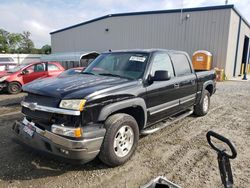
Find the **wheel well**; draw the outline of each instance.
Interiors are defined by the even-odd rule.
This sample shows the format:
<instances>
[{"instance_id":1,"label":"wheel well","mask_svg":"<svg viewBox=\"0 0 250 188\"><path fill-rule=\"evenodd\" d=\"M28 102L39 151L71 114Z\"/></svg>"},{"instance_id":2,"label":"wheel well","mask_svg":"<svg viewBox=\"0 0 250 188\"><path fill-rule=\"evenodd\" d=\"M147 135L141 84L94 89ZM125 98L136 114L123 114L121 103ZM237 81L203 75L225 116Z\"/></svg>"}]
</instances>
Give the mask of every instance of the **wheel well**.
<instances>
[{"instance_id":1,"label":"wheel well","mask_svg":"<svg viewBox=\"0 0 250 188\"><path fill-rule=\"evenodd\" d=\"M138 126L139 126L139 130L142 130L144 126L145 122L145 118L144 111L142 108L143 107L137 106L133 107L130 107L122 109L111 114L111 115L119 113L125 113L132 116L137 122Z\"/></svg>"},{"instance_id":2,"label":"wheel well","mask_svg":"<svg viewBox=\"0 0 250 188\"><path fill-rule=\"evenodd\" d=\"M214 85L211 84L207 85L205 89L210 93L210 97L213 93L213 86Z\"/></svg>"},{"instance_id":3,"label":"wheel well","mask_svg":"<svg viewBox=\"0 0 250 188\"><path fill-rule=\"evenodd\" d=\"M20 85L22 88L22 84L20 82L16 81L10 81L12 82L8 82L8 84L12 83L16 83Z\"/></svg>"}]
</instances>

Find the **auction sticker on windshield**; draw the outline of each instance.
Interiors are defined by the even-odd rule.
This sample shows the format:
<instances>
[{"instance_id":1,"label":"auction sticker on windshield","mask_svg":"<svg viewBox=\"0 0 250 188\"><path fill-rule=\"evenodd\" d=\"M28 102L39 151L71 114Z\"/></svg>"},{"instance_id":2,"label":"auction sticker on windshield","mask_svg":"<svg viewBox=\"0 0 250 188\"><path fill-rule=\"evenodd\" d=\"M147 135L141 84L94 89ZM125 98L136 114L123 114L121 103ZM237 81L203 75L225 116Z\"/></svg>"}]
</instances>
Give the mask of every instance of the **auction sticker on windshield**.
<instances>
[{"instance_id":1,"label":"auction sticker on windshield","mask_svg":"<svg viewBox=\"0 0 250 188\"><path fill-rule=\"evenodd\" d=\"M146 58L147 57L141 56L131 56L129 60L130 61L134 61L145 62Z\"/></svg>"}]
</instances>

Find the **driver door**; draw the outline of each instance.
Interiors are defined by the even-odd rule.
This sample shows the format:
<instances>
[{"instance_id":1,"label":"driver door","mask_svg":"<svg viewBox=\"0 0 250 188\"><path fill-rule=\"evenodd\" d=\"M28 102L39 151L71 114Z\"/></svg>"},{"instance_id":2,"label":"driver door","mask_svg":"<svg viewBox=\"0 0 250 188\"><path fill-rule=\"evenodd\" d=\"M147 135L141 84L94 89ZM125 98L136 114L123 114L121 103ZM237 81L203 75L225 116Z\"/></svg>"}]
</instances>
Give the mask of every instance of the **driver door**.
<instances>
[{"instance_id":1,"label":"driver door","mask_svg":"<svg viewBox=\"0 0 250 188\"><path fill-rule=\"evenodd\" d=\"M47 72L46 70L47 68L45 63L38 63L34 65L32 65L30 66L25 69L27 73L24 75L23 76L23 80L24 84L28 83L36 79L45 77L47 76Z\"/></svg>"},{"instance_id":2,"label":"driver door","mask_svg":"<svg viewBox=\"0 0 250 188\"><path fill-rule=\"evenodd\" d=\"M169 116L175 113L178 109L179 103L179 99L177 94L176 96L176 92L177 88L175 86L176 79L173 68L171 60L168 54L164 52L157 52L156 55L155 53L151 62L151 66L149 76L153 77L155 72L159 70L163 70L169 72L171 76L170 80L160 81L155 81L147 86L146 89L147 94L146 95L146 103L149 116L148 120L148 124L150 124L160 120Z\"/></svg>"}]
</instances>

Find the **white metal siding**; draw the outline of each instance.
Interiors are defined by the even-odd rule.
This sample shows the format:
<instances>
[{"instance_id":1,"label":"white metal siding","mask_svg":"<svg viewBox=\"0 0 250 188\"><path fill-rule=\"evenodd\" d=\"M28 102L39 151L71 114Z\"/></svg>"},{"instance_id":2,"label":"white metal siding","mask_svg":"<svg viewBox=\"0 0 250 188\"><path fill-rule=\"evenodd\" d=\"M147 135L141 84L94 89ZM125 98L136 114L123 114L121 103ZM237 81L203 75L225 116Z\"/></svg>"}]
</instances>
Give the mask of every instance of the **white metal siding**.
<instances>
[{"instance_id":1,"label":"white metal siding","mask_svg":"<svg viewBox=\"0 0 250 188\"><path fill-rule=\"evenodd\" d=\"M221 68L225 67L230 17L231 9L227 9L223 10L213 10L205 11L185 12L181 21L181 13L169 13L145 15L139 15L116 17L112 17L87 24L57 33L52 34L51 38L53 53L60 52L83 51L91 51L93 50L101 52L110 49L117 50L115 49L148 48L161 48L187 51L191 57L195 50L209 50L213 55L213 67L217 66ZM185 18L187 14L191 15L189 19ZM108 33L104 30L108 28Z\"/></svg>"},{"instance_id":2,"label":"white metal siding","mask_svg":"<svg viewBox=\"0 0 250 188\"><path fill-rule=\"evenodd\" d=\"M240 17L234 12L236 11L231 10L230 13L230 22L228 39L227 54L227 56L224 68L225 68L225 73L228 78L232 77L233 76L235 60L236 50L237 44L238 30ZM221 68L223 68L222 66Z\"/></svg>"},{"instance_id":3,"label":"white metal siding","mask_svg":"<svg viewBox=\"0 0 250 188\"><path fill-rule=\"evenodd\" d=\"M242 59L243 53L243 49L245 36L248 36L246 37L250 38L250 28L245 24L246 23L242 21L241 23L240 36L239 40L238 53L237 59L236 70L236 75L234 76L238 76L240 74L241 70ZM247 47L249 48L249 46ZM249 53L249 49L248 50Z\"/></svg>"}]
</instances>

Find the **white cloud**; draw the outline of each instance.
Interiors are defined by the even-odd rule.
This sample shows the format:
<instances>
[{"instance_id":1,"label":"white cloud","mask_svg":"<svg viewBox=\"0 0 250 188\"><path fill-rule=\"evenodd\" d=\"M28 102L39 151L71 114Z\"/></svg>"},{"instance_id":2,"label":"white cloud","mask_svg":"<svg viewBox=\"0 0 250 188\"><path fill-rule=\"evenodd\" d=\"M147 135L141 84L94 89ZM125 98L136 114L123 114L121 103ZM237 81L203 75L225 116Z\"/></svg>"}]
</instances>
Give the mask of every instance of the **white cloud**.
<instances>
[{"instance_id":1,"label":"white cloud","mask_svg":"<svg viewBox=\"0 0 250 188\"><path fill-rule=\"evenodd\" d=\"M62 0L42 0L38 1L26 0L20 1L14 0L12 1L1 2L0 7L1 18L0 21L0 26L6 30L13 32L20 32L28 30L32 33L31 37L37 47L41 47L42 45L50 43L50 37L49 32L69 26L95 18L109 14L115 13L139 11L159 10L166 9L172 9L184 7L194 7L216 5L221 5L225 3L225 0L167 0L124 0L120 1L116 0L76 0L72 1ZM237 9L245 16L247 20L250 20L250 15L249 8L250 0L229 0L229 4L235 4Z\"/></svg>"}]
</instances>

